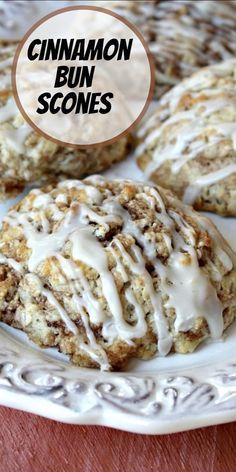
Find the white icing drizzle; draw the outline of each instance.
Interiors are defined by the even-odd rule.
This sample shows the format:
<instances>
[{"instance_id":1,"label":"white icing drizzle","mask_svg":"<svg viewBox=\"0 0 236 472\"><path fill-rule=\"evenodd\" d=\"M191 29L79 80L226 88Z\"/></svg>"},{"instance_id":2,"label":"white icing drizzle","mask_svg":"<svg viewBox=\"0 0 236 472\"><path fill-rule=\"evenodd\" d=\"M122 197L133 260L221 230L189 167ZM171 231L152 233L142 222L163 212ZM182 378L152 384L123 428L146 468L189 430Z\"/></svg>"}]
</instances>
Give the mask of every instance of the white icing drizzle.
<instances>
[{"instance_id":1,"label":"white icing drizzle","mask_svg":"<svg viewBox=\"0 0 236 472\"><path fill-rule=\"evenodd\" d=\"M202 187L211 185L217 182L234 173L236 173L236 164L231 164L221 169L202 176L202 177L197 178L194 184L187 187L184 194L183 201L187 204L192 204L196 199L199 195Z\"/></svg>"},{"instance_id":2,"label":"white icing drizzle","mask_svg":"<svg viewBox=\"0 0 236 472\"><path fill-rule=\"evenodd\" d=\"M41 292L44 297L46 297L50 305L52 305L57 311L61 318L64 322L69 330L75 335L79 334L78 333L78 330L75 325L67 314L65 310L57 300L55 296L53 294L51 290L45 289L41 284Z\"/></svg>"},{"instance_id":3,"label":"white icing drizzle","mask_svg":"<svg viewBox=\"0 0 236 472\"><path fill-rule=\"evenodd\" d=\"M215 149L223 143L231 148L233 153L232 163L217 170L195 178L194 183L188 186L184 198L185 202L193 203L199 194L202 187L211 185L235 173L236 167L234 160L236 156L236 126L233 113L236 105L236 95L231 82L226 79L235 72L236 60L231 60L219 65L204 69L174 88L162 98L159 109L141 128L139 132L140 137L146 136L136 150L136 157L140 156L149 149L152 149L152 158L145 170L145 176L150 177L167 161L171 161L171 172L177 175L185 164L199 156L207 155L208 150ZM188 95L194 99L195 103L185 110L178 110L179 105ZM215 85L216 79L222 78L226 78L217 88ZM220 114L223 109L228 122L223 122Z\"/></svg>"},{"instance_id":4,"label":"white icing drizzle","mask_svg":"<svg viewBox=\"0 0 236 472\"><path fill-rule=\"evenodd\" d=\"M89 321L87 313L91 313L94 311L100 314L101 310L99 304L91 292L90 287L83 273L73 261L69 261L59 254L57 258L60 263L61 270L63 273L62 278L62 282L68 284L73 294L72 300L81 317L89 344L85 344L81 338L81 336L79 336L79 347L88 354L93 360L99 364L102 370L109 370L109 362L105 351L97 342L89 323ZM77 294L81 289L79 282L82 284L84 292L84 296L82 297ZM79 335L78 329L72 321L70 320L77 336ZM90 318L91 322L98 324L98 319L94 320L91 315ZM87 312L84 311L84 306Z\"/></svg>"},{"instance_id":5,"label":"white icing drizzle","mask_svg":"<svg viewBox=\"0 0 236 472\"><path fill-rule=\"evenodd\" d=\"M156 217L165 223L172 231L173 249L169 259L168 267L164 266L156 257L156 247L146 240L143 250L148 256L161 279L161 288L168 296L168 302L164 304L166 308L174 308L176 313L176 318L175 325L176 331L186 331L192 328L194 320L199 316L203 307L207 314L206 318L213 338L218 337L222 334L223 325L221 304L217 298L216 292L209 282L208 278L204 274L199 267L196 252L191 246L187 245L174 228L173 220L175 220L184 233L186 233L192 244L194 243L191 229L181 219L177 214L173 212L168 214L165 209L163 202L155 190L153 190L153 194L159 204L161 203L162 214L156 213ZM157 318L156 322L157 332L161 339L165 338L165 333L160 333L159 328L162 324L163 318L160 320L161 304L161 299L157 300L152 304L158 306L156 313ZM129 223L128 231L136 237L138 241L143 243L145 238L141 237L137 235L137 229L133 231ZM187 302L185 296L188 285L190 289ZM160 351L164 354L165 350L164 346L158 346ZM207 299L209 302L206 309L206 303ZM182 251L187 252L184 255ZM147 270L145 276L147 279ZM167 346L166 351L169 352Z\"/></svg>"},{"instance_id":6,"label":"white icing drizzle","mask_svg":"<svg viewBox=\"0 0 236 472\"><path fill-rule=\"evenodd\" d=\"M147 330L147 314L136 298L135 283L125 289L125 296L129 305L133 308L133 319L132 324L125 320L120 297L115 280L115 271L120 275L125 284L129 281L128 270L133 274L133 278L143 281L145 296L151 305L153 323L158 339L158 349L161 355L167 355L173 343L166 315L171 311L176 311L174 324L176 332L194 329L196 319L202 317L206 319L212 337L217 338L221 336L223 328L223 307L213 286L198 261L194 229L177 213L172 210L167 211L163 200L158 190L146 185L140 192L139 197L148 203L155 212L156 221L164 227L165 238L163 238L170 253L167 263L162 262L157 253L157 247L132 219L129 213L119 202L119 196L114 196L105 187L105 195L95 187L98 184L106 185L105 178L89 178L82 182L74 181L63 182L56 187L63 191L54 198L53 193L45 194L38 190L32 192L35 197L32 210L27 212L11 210L3 221L11 226L21 226L31 252L27 264L27 270L35 276L41 292L48 302L57 312L67 327L78 339L79 347L83 350L105 370L110 366L105 351L97 342L90 324L102 326L102 336L110 343L119 338L132 345L134 339L144 337ZM57 259L60 272L60 281L70 287L73 303L81 318L88 342L84 343L75 324L50 288L44 286L38 275L45 261L53 257ZM95 223L108 231L112 222L122 227L121 234L132 236L135 240L128 253L117 234L113 239L113 246L109 245L105 248L96 236L96 229L89 222ZM232 270L232 262L228 254L228 247L222 242L214 229L208 225L207 220L201 219L199 224L206 229L212 237L219 260L228 271ZM64 191L73 187L84 190L91 204L73 202L66 214L60 211L56 202L65 202ZM94 270L99 276L104 300L103 304L96 298L82 269L81 264ZM53 215L55 209L60 215L55 227L48 221L46 211ZM68 241L71 245L71 259L63 257L63 248ZM157 279L155 283L147 268L147 262L151 263ZM34 222L35 215L40 215L42 226L40 232ZM109 252L115 263L114 269L108 269L108 259ZM0 263L13 264L5 256L1 256ZM216 268L216 279L220 280L220 271Z\"/></svg>"},{"instance_id":7,"label":"white icing drizzle","mask_svg":"<svg viewBox=\"0 0 236 472\"><path fill-rule=\"evenodd\" d=\"M120 250L122 257L131 265L133 273L138 275L142 277L145 284L145 288L150 299L153 309L153 315L155 323L156 331L158 335L158 348L161 355L165 355L169 353L172 345L172 339L168 329L168 325L165 319L162 306L161 299L160 295L156 292L153 285L153 281L145 266L146 261L142 256L140 248L135 245L132 249L137 262L131 258L122 245L117 239L116 244Z\"/></svg>"},{"instance_id":8,"label":"white icing drizzle","mask_svg":"<svg viewBox=\"0 0 236 472\"><path fill-rule=\"evenodd\" d=\"M223 266L228 272L232 270L233 266L236 265L236 254L227 243L224 239L220 232L216 228L212 221L205 217L201 214L192 210L190 206L185 206L184 209L185 214L193 218L195 218L200 226L200 228L208 233L212 239L213 247L214 251L219 259ZM182 205L177 199L175 202L175 206L181 210Z\"/></svg>"},{"instance_id":9,"label":"white icing drizzle","mask_svg":"<svg viewBox=\"0 0 236 472\"><path fill-rule=\"evenodd\" d=\"M0 264L5 264L9 266L15 270L17 272L22 273L23 271L22 265L13 259L12 258L8 258L0 254Z\"/></svg>"},{"instance_id":10,"label":"white icing drizzle","mask_svg":"<svg viewBox=\"0 0 236 472\"><path fill-rule=\"evenodd\" d=\"M224 61L235 57L236 51L236 14L234 2L215 0L179 0L175 1L169 0L158 3L150 1L133 1L132 5L128 2L110 2L111 7L137 25L148 42L150 50L154 57L156 68L156 80L157 84L156 91L158 96L176 84L182 79L189 76L199 68Z\"/></svg>"}]
</instances>

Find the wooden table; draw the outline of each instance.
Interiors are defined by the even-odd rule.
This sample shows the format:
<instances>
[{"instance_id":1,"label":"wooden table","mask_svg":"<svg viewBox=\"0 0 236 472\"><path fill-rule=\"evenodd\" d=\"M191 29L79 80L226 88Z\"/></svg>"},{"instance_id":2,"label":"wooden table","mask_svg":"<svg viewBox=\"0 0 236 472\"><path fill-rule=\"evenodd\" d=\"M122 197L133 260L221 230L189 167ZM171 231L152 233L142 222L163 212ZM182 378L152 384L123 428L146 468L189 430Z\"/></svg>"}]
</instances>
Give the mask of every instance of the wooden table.
<instances>
[{"instance_id":1,"label":"wooden table","mask_svg":"<svg viewBox=\"0 0 236 472\"><path fill-rule=\"evenodd\" d=\"M0 472L99 472L173 472L236 472L235 444L236 440L236 423L206 428L188 432L164 436L151 436L137 435L101 427L89 427L65 425L32 415L0 407Z\"/></svg>"}]
</instances>

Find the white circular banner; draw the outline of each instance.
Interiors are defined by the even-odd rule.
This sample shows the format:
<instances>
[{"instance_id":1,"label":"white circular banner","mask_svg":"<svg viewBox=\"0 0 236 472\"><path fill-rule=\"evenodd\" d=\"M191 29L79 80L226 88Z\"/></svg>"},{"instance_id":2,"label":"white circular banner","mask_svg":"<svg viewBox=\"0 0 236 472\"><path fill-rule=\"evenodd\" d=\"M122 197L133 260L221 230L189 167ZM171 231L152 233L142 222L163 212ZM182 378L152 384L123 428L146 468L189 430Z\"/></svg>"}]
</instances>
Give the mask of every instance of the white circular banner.
<instances>
[{"instance_id":1,"label":"white circular banner","mask_svg":"<svg viewBox=\"0 0 236 472\"><path fill-rule=\"evenodd\" d=\"M112 142L132 129L143 116L151 99L154 81L153 67L146 43L137 29L123 18L106 9L88 6L77 6L59 10L45 17L30 29L19 46L14 60L13 73L13 87L16 101L23 115L30 125L47 138L64 145L77 147L90 146Z\"/></svg>"}]
</instances>

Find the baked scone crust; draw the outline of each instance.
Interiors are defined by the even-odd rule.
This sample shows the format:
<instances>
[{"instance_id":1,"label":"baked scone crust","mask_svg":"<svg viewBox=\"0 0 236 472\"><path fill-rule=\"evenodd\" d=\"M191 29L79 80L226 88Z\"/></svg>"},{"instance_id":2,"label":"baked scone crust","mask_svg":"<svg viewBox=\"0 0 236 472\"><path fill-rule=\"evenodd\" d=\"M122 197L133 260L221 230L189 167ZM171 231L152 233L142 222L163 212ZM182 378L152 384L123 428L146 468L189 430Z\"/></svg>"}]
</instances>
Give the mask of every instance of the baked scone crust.
<instances>
[{"instance_id":1,"label":"baked scone crust","mask_svg":"<svg viewBox=\"0 0 236 472\"><path fill-rule=\"evenodd\" d=\"M18 43L14 41L8 41L0 40L0 94L4 93L5 91L9 91L12 89L11 78L11 73L13 61L17 46Z\"/></svg>"},{"instance_id":2,"label":"baked scone crust","mask_svg":"<svg viewBox=\"0 0 236 472\"><path fill-rule=\"evenodd\" d=\"M74 149L67 147L63 147L51 141L47 140L34 131L25 121L17 108L11 92L0 92L0 200L14 196L23 190L24 186L28 184L47 184L67 178L82 178L88 175L102 171L108 168L113 164L122 160L129 154L132 144L132 140L131 136L125 136L114 143L93 148L83 149Z\"/></svg>"},{"instance_id":3,"label":"baked scone crust","mask_svg":"<svg viewBox=\"0 0 236 472\"><path fill-rule=\"evenodd\" d=\"M147 41L155 61L156 77L156 97L159 98L171 88L184 78L188 77L198 69L213 64L235 57L236 53L236 6L235 1L213 0L182 0L174 1L170 0L158 1L153 0L147 1L127 1L100 2L101 6L105 3L107 7L112 8L137 26Z\"/></svg>"},{"instance_id":4,"label":"baked scone crust","mask_svg":"<svg viewBox=\"0 0 236 472\"><path fill-rule=\"evenodd\" d=\"M4 219L0 235L0 320L26 332L32 340L42 347L55 347L69 356L75 364L88 367L100 367L105 370L122 368L130 357L151 358L158 352L164 356L171 350L184 353L193 351L201 341L210 336L219 337L224 329L234 320L236 313L235 288L236 284L235 255L210 221L185 206L167 191L149 184L120 180L110 181L98 176L79 181L66 181L59 184L32 191L8 213Z\"/></svg>"},{"instance_id":5,"label":"baked scone crust","mask_svg":"<svg viewBox=\"0 0 236 472\"><path fill-rule=\"evenodd\" d=\"M156 183L172 190L187 203L193 204L195 209L201 210L212 211L225 216L236 216L236 150L235 146L236 126L236 59L202 69L181 83L163 96L157 109L149 120L143 124L139 131L139 146L136 151L139 166L144 171L146 176L152 179Z\"/></svg>"}]
</instances>

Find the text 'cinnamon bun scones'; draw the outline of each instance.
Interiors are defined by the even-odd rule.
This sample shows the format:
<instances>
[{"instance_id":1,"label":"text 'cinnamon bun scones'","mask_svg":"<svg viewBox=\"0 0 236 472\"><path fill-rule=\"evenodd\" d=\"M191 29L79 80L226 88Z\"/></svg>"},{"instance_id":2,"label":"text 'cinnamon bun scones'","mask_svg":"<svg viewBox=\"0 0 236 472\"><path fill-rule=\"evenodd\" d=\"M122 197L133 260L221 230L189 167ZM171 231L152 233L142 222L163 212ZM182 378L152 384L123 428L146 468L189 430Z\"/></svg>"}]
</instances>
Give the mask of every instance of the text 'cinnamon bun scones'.
<instances>
[{"instance_id":1,"label":"text 'cinnamon bun scones'","mask_svg":"<svg viewBox=\"0 0 236 472\"><path fill-rule=\"evenodd\" d=\"M46 2L34 1L10 1L2 0L0 4L0 14L1 18L0 25L0 200L14 196L21 192L27 184L34 185L55 182L66 177L81 178L91 174L99 172L108 168L113 164L120 161L126 157L130 150L131 136L126 136L111 144L87 149L74 149L57 144L44 138L32 129L25 121L21 115L15 103L12 92L11 74L14 55L19 41L36 20L55 10L55 2L50 0ZM72 6L75 2L64 0L61 6ZM61 128L64 124L62 119Z\"/></svg>"},{"instance_id":2,"label":"text 'cinnamon bun scones'","mask_svg":"<svg viewBox=\"0 0 236 472\"><path fill-rule=\"evenodd\" d=\"M208 337L219 338L224 330L236 316L235 288L236 284L235 255L211 222L181 203L167 191L148 184L122 180L110 181L96 175L81 181L67 181L38 190L33 190L23 200L10 210L4 219L0 235L0 320L26 332L32 340L43 347L55 347L69 356L76 365L91 367L100 367L105 370L122 368L130 357L151 358L157 353L167 355L171 350L183 353L192 352L200 342Z\"/></svg>"},{"instance_id":3,"label":"text 'cinnamon bun scones'","mask_svg":"<svg viewBox=\"0 0 236 472\"><path fill-rule=\"evenodd\" d=\"M190 78L185 80L162 97L159 107L147 122L139 130L139 145L136 151L139 165L147 177L159 184L172 190L187 203L192 204L196 209L212 211L222 215L236 216L236 59L200 70Z\"/></svg>"}]
</instances>

